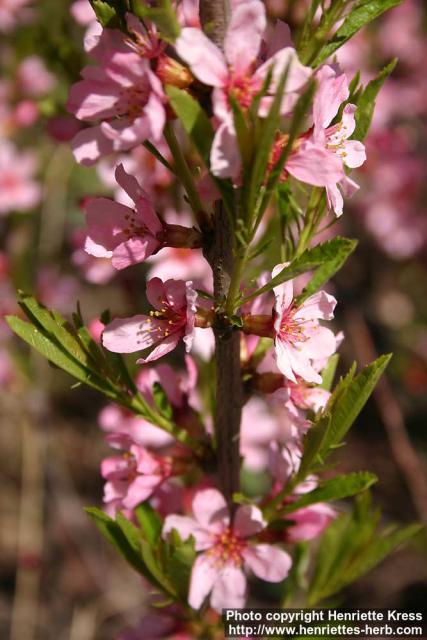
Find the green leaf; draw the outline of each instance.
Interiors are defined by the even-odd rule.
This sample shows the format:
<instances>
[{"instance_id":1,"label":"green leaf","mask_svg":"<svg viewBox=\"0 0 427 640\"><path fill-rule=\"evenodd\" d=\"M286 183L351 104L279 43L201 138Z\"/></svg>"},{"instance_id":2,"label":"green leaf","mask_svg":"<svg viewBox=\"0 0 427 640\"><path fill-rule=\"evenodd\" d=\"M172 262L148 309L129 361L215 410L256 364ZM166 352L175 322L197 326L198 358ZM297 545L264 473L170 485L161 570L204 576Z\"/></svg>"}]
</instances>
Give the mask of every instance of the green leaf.
<instances>
[{"instance_id":1,"label":"green leaf","mask_svg":"<svg viewBox=\"0 0 427 640\"><path fill-rule=\"evenodd\" d=\"M91 4L94 11L96 15L97 19L104 28L113 28L118 26L119 20L117 16L115 7L109 3L102 0L91 0Z\"/></svg>"},{"instance_id":2,"label":"green leaf","mask_svg":"<svg viewBox=\"0 0 427 640\"><path fill-rule=\"evenodd\" d=\"M269 176L261 210L265 209L268 203L271 194L278 183L287 159L292 150L293 145L295 140L299 134L312 103L316 87L316 83L313 79L309 84L305 92L299 98L294 108L292 120L289 131L289 138Z\"/></svg>"},{"instance_id":3,"label":"green leaf","mask_svg":"<svg viewBox=\"0 0 427 640\"><path fill-rule=\"evenodd\" d=\"M153 7L148 6L140 0L131 0L131 5L133 13L143 20L147 19L155 24L162 39L173 45L180 34L180 26L176 16L176 13L170 0L156 0Z\"/></svg>"},{"instance_id":4,"label":"green leaf","mask_svg":"<svg viewBox=\"0 0 427 640\"><path fill-rule=\"evenodd\" d=\"M417 524L413 524L400 529L385 534L372 541L371 545L356 560L355 558L347 570L341 588L353 582L360 577L370 571L396 549L416 535L423 529L422 525Z\"/></svg>"},{"instance_id":5,"label":"green leaf","mask_svg":"<svg viewBox=\"0 0 427 640\"><path fill-rule=\"evenodd\" d=\"M337 237L324 243L316 245L314 248L308 249L300 256L294 260L277 275L265 285L241 301L242 305L279 285L313 269L317 268L310 282L298 298L299 304L303 301L318 289L338 271L345 261L354 250L357 244L357 241L341 237Z\"/></svg>"},{"instance_id":6,"label":"green leaf","mask_svg":"<svg viewBox=\"0 0 427 640\"><path fill-rule=\"evenodd\" d=\"M322 382L320 386L323 389L329 391L332 387L337 367L339 360L339 354L335 354L330 357L326 366L321 373L322 377Z\"/></svg>"},{"instance_id":7,"label":"green leaf","mask_svg":"<svg viewBox=\"0 0 427 640\"><path fill-rule=\"evenodd\" d=\"M167 86L166 91L172 107L182 124L186 132L207 168L209 169L210 165L210 151L214 135L214 131L210 121L207 115L200 105L188 92L173 86ZM230 211L232 210L233 194L233 188L230 180L221 180L212 175L213 180L220 191L224 201Z\"/></svg>"},{"instance_id":8,"label":"green leaf","mask_svg":"<svg viewBox=\"0 0 427 640\"><path fill-rule=\"evenodd\" d=\"M247 176L251 166L253 151L253 132L249 126L246 116L233 94L230 94L229 99L233 114L234 125L241 158L243 167L243 172L245 177Z\"/></svg>"},{"instance_id":9,"label":"green leaf","mask_svg":"<svg viewBox=\"0 0 427 640\"><path fill-rule=\"evenodd\" d=\"M342 267L351 254L353 253L357 245L357 240L338 237L335 238L321 245L317 245L314 249L309 249L306 253L312 251L314 253L317 249L324 254L324 258L323 262L316 270L308 285L304 288L301 294L297 299L298 304L300 304L318 290L332 278ZM304 254L300 258L296 260L303 259Z\"/></svg>"},{"instance_id":10,"label":"green leaf","mask_svg":"<svg viewBox=\"0 0 427 640\"><path fill-rule=\"evenodd\" d=\"M341 515L329 526L319 540L314 569L308 596L308 603L311 607L338 593L345 587L369 571L401 544L405 542L418 533L423 528L418 525L411 525L400 530L395 527L384 529L378 529L379 515L378 510L371 510L369 491L358 497L352 513Z\"/></svg>"},{"instance_id":11,"label":"green leaf","mask_svg":"<svg viewBox=\"0 0 427 640\"><path fill-rule=\"evenodd\" d=\"M159 382L155 382L152 387L152 391L154 402L157 407L162 415L168 419L172 419L173 415L173 409L164 390L162 386Z\"/></svg>"},{"instance_id":12,"label":"green leaf","mask_svg":"<svg viewBox=\"0 0 427 640\"><path fill-rule=\"evenodd\" d=\"M168 577L173 585L175 585L179 596L185 601L187 600L188 591L192 568L196 556L195 547L195 541L192 535L189 539L171 548L166 569Z\"/></svg>"},{"instance_id":13,"label":"green leaf","mask_svg":"<svg viewBox=\"0 0 427 640\"><path fill-rule=\"evenodd\" d=\"M66 351L59 346L56 341L48 336L31 324L15 316L9 316L5 318L12 331L53 364L59 367L78 380L99 391L108 397L117 400L117 393L108 382L98 377L95 373L75 359Z\"/></svg>"},{"instance_id":14,"label":"green leaf","mask_svg":"<svg viewBox=\"0 0 427 640\"><path fill-rule=\"evenodd\" d=\"M330 426L331 420L331 415L327 413L322 415L308 431L304 438L303 450L303 454L298 472L298 478L302 480L310 473L311 469L318 461L319 456L324 447L324 442Z\"/></svg>"},{"instance_id":15,"label":"green leaf","mask_svg":"<svg viewBox=\"0 0 427 640\"><path fill-rule=\"evenodd\" d=\"M346 475L337 476L326 481L323 484L312 491L307 493L281 510L279 515L286 515L304 507L320 502L327 502L342 499L353 496L364 491L377 481L377 477L373 474L368 472L356 472Z\"/></svg>"},{"instance_id":16,"label":"green leaf","mask_svg":"<svg viewBox=\"0 0 427 640\"><path fill-rule=\"evenodd\" d=\"M372 21L388 10L400 4L403 0L360 0L354 6L351 11L342 24L329 41L321 50L311 66L316 67L328 58L364 26Z\"/></svg>"},{"instance_id":17,"label":"green leaf","mask_svg":"<svg viewBox=\"0 0 427 640\"><path fill-rule=\"evenodd\" d=\"M154 546L159 542L162 528L162 519L156 510L152 507L148 501L144 502L136 507L135 512L136 517L141 527L144 536L149 544Z\"/></svg>"},{"instance_id":18,"label":"green leaf","mask_svg":"<svg viewBox=\"0 0 427 640\"><path fill-rule=\"evenodd\" d=\"M68 352L74 358L86 366L88 363L88 355L71 331L69 323L58 312L48 310L45 306L40 304L35 298L22 292L18 292L18 301L21 307L29 319L37 326L41 328L59 343L59 346Z\"/></svg>"},{"instance_id":19,"label":"green leaf","mask_svg":"<svg viewBox=\"0 0 427 640\"><path fill-rule=\"evenodd\" d=\"M141 549L144 562L150 572L161 588L171 595L176 596L176 590L170 582L152 548L148 542L142 539L141 545Z\"/></svg>"},{"instance_id":20,"label":"green leaf","mask_svg":"<svg viewBox=\"0 0 427 640\"><path fill-rule=\"evenodd\" d=\"M129 531L125 534L120 525L102 511L94 507L84 509L94 521L101 534L114 546L129 564L139 573L151 581L152 578L145 564L141 558L141 554L128 539Z\"/></svg>"},{"instance_id":21,"label":"green leaf","mask_svg":"<svg viewBox=\"0 0 427 640\"><path fill-rule=\"evenodd\" d=\"M378 76L368 83L359 97L357 103L357 110L355 116L356 124L356 128L352 138L362 141L364 140L368 132L374 112L376 103L376 98L385 81L395 68L398 61L396 57L385 67L381 71Z\"/></svg>"},{"instance_id":22,"label":"green leaf","mask_svg":"<svg viewBox=\"0 0 427 640\"><path fill-rule=\"evenodd\" d=\"M322 446L321 455L326 455L330 448L339 445L363 408L388 364L392 356L390 354L382 356L362 370L353 380L349 380L345 386L343 384L339 385L331 397L326 409L331 415L331 422Z\"/></svg>"},{"instance_id":23,"label":"green leaf","mask_svg":"<svg viewBox=\"0 0 427 640\"><path fill-rule=\"evenodd\" d=\"M173 109L180 120L185 130L201 157L208 169L210 165L210 151L214 133L211 123L207 115L200 105L188 92L173 86L167 86L166 91Z\"/></svg>"},{"instance_id":24,"label":"green leaf","mask_svg":"<svg viewBox=\"0 0 427 640\"><path fill-rule=\"evenodd\" d=\"M289 71L289 64L282 74L278 83L274 99L272 103L267 117L263 119L256 135L255 144L256 153L250 178L248 204L249 211L253 211L256 202L259 197L261 189L264 183L270 157L274 142L280 123L280 111Z\"/></svg>"}]
</instances>

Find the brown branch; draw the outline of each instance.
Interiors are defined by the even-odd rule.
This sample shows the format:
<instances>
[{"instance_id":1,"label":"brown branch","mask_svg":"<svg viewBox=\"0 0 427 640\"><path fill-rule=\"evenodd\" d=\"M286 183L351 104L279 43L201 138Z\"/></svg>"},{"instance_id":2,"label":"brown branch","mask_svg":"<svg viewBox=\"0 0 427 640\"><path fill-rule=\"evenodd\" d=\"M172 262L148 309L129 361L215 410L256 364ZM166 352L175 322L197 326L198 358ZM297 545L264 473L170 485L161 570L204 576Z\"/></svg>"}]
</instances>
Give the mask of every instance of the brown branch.
<instances>
[{"instance_id":1,"label":"brown branch","mask_svg":"<svg viewBox=\"0 0 427 640\"><path fill-rule=\"evenodd\" d=\"M239 490L239 471L240 467L239 442L241 415L243 400L243 391L240 361L240 332L231 325L226 317L222 316L220 311L214 326L215 342L216 382L216 399L215 432L217 441L218 471L220 484L228 503L232 508L232 495ZM232 249L232 232L228 217L221 202L217 202L216 206L213 244L209 253L209 260L213 270L214 282L214 293L217 303L224 301L228 293L234 261Z\"/></svg>"},{"instance_id":2,"label":"brown branch","mask_svg":"<svg viewBox=\"0 0 427 640\"><path fill-rule=\"evenodd\" d=\"M230 4L229 0L200 0L200 17L201 23L206 33L213 42L222 49L226 29L230 15Z\"/></svg>"},{"instance_id":3,"label":"brown branch","mask_svg":"<svg viewBox=\"0 0 427 640\"><path fill-rule=\"evenodd\" d=\"M213 271L215 299L219 310L214 325L216 373L216 396L215 429L217 444L218 470L219 482L231 510L233 509L233 493L238 491L240 465L239 442L241 415L243 400L243 390L240 361L240 333L231 324L223 312L223 306L228 294L234 264L233 247L233 232L229 218L222 202L218 201L215 205L215 212L211 242L205 253ZM222 47L230 11L229 0L200 0L201 22L210 38L220 47Z\"/></svg>"},{"instance_id":4,"label":"brown branch","mask_svg":"<svg viewBox=\"0 0 427 640\"><path fill-rule=\"evenodd\" d=\"M402 412L386 376L382 376L373 394L386 431L392 453L396 463L404 479L411 496L413 504L421 521L427 525L427 475L425 467L416 452L407 433ZM354 309L352 312L347 314L347 326L359 360L364 364L371 362L378 357L369 329L361 313Z\"/></svg>"}]
</instances>

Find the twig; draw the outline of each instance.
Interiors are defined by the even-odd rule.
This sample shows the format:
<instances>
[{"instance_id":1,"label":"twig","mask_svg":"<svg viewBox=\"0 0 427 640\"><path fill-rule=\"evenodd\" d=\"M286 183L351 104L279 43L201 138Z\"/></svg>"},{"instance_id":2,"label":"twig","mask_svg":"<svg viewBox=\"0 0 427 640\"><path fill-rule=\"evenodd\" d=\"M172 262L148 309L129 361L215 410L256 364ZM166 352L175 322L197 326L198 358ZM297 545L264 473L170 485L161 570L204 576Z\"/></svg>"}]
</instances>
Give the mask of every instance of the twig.
<instances>
[{"instance_id":1,"label":"twig","mask_svg":"<svg viewBox=\"0 0 427 640\"><path fill-rule=\"evenodd\" d=\"M240 334L230 323L225 313L225 303L229 293L232 276L235 266L235 259L233 253L233 231L230 219L222 202L218 200L215 205L214 227L210 246L206 249L206 256L213 271L214 291L218 312L214 327L215 341L216 387L215 433L217 442L218 472L220 485L231 510L233 510L233 494L239 490L239 440L243 393L240 362ZM218 46L222 48L230 11L229 0L200 0L200 16L202 24L208 35Z\"/></svg>"}]
</instances>

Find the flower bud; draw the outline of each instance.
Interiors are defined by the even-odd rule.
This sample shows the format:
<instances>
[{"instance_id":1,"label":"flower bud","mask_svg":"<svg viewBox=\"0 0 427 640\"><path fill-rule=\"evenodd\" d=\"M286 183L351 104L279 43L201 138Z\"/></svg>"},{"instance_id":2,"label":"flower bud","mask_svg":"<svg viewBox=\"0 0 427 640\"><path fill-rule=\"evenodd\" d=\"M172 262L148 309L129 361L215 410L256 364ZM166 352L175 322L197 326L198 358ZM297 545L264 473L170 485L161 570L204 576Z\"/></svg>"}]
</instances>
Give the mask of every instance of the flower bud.
<instances>
[{"instance_id":1,"label":"flower bud","mask_svg":"<svg viewBox=\"0 0 427 640\"><path fill-rule=\"evenodd\" d=\"M254 374L253 379L253 388L261 392L266 394L270 394L275 392L285 386L285 377L281 374L270 372L266 373L258 374L259 373Z\"/></svg>"},{"instance_id":2,"label":"flower bud","mask_svg":"<svg viewBox=\"0 0 427 640\"><path fill-rule=\"evenodd\" d=\"M179 88L184 89L191 85L193 77L190 71L184 66L176 60L166 55L161 55L159 58L156 71L157 75L165 85L171 85Z\"/></svg>"},{"instance_id":3,"label":"flower bud","mask_svg":"<svg viewBox=\"0 0 427 640\"><path fill-rule=\"evenodd\" d=\"M242 329L244 333L249 334L257 335L263 337L274 338L274 323L273 319L271 315L254 315L246 314L242 316L242 323L243 321Z\"/></svg>"},{"instance_id":4,"label":"flower bud","mask_svg":"<svg viewBox=\"0 0 427 640\"><path fill-rule=\"evenodd\" d=\"M167 246L175 248L191 248L189 249L200 248L202 245L202 237L200 232L194 227L190 228L179 225L169 224L165 223L164 228L164 233L163 237L164 241L164 246Z\"/></svg>"}]
</instances>

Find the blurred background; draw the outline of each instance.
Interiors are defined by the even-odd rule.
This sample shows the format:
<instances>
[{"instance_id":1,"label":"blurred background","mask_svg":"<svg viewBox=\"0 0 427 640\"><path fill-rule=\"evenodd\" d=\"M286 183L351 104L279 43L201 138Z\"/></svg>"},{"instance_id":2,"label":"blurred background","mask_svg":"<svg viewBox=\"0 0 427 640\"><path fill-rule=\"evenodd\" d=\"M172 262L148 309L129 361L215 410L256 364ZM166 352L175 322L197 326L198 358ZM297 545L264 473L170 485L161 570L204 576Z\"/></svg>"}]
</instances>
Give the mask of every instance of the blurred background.
<instances>
[{"instance_id":1,"label":"blurred background","mask_svg":"<svg viewBox=\"0 0 427 640\"><path fill-rule=\"evenodd\" d=\"M426 429L427 423L427 78L427 9L422 0L406 0L340 50L338 59L350 79L359 68L365 84L395 55L400 63L380 94L367 148L368 160L356 177L362 189L346 205L338 232L359 239L359 248L333 284L340 303L335 325L346 333L339 366L343 372L356 359L362 366L384 352L395 353L389 371L352 431L342 457L343 471L369 469L380 477L373 493L383 512L385 522L427 521ZM102 504L102 482L98 465L108 452L99 423L107 420L103 398L84 387L73 387L73 381L15 339L1 318L0 325L0 462L1 478L0 637L15 640L110 640L139 622L148 595L138 577L111 551L83 512L83 506ZM147 268L140 265L122 273L115 272L107 261L97 260L83 253L83 201L88 195L114 195L113 168L121 158L102 161L95 170L77 166L70 151L69 141L82 125L65 111L67 92L86 62L82 39L94 26L94 15L87 0L0 0L0 316L18 312L15 289L34 293L44 304L71 315L77 298L94 335L100 335L99 316L105 308L125 316L142 309ZM349 590L344 601L350 606L422 607L427 600L427 550L420 541L397 553ZM174 201L168 173L142 148L126 155L125 168L151 178L143 187L167 207ZM306 2L271 0L266 3L272 17L284 19L295 29L303 18ZM191 269L185 255L174 255L175 269ZM161 274L162 264L156 257L148 267L150 274Z\"/></svg>"}]
</instances>

